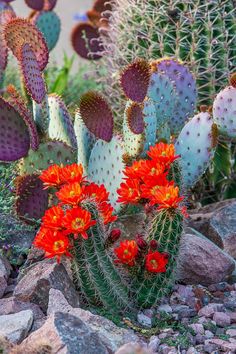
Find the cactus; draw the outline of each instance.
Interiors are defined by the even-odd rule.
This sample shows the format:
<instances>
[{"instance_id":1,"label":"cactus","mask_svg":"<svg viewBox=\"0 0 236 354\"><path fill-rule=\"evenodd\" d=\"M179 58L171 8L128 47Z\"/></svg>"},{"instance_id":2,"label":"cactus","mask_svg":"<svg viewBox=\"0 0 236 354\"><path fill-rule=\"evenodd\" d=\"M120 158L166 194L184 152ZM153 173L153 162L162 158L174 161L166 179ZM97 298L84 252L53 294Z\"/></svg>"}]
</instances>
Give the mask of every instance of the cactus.
<instances>
[{"instance_id":1,"label":"cactus","mask_svg":"<svg viewBox=\"0 0 236 354\"><path fill-rule=\"evenodd\" d=\"M213 108L213 120L217 125L219 129L220 134L230 139L236 139L236 81L236 74L233 74L230 80L230 85L221 91L220 91L214 101Z\"/></svg>"},{"instance_id":2,"label":"cactus","mask_svg":"<svg viewBox=\"0 0 236 354\"><path fill-rule=\"evenodd\" d=\"M193 0L182 1L176 0L171 2L164 0L153 1L149 0L114 0L109 22L109 31L101 32L101 38L105 54L99 63L101 70L98 80L103 82L105 86L105 94L110 97L114 107L119 109L122 98L118 84L119 68L128 64L137 58L142 58L146 60L155 60L164 57L173 57L181 60L188 65L196 77L200 104L210 104L215 95L226 82L230 72L234 70L236 62L236 40L235 33L236 27L234 2L230 0L207 1ZM104 76L104 66L108 73Z\"/></svg>"},{"instance_id":3,"label":"cactus","mask_svg":"<svg viewBox=\"0 0 236 354\"><path fill-rule=\"evenodd\" d=\"M48 11L52 11L55 6L56 6L57 0L25 0L26 4L31 8L34 10L41 11L43 10Z\"/></svg>"}]
</instances>

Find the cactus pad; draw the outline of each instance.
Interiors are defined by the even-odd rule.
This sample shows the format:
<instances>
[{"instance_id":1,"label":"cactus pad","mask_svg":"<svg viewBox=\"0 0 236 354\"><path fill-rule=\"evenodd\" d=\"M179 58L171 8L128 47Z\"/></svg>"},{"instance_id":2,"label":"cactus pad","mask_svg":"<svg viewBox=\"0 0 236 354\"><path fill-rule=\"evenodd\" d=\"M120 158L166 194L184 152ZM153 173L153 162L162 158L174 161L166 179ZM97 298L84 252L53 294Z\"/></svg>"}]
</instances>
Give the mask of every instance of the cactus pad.
<instances>
[{"instance_id":1,"label":"cactus pad","mask_svg":"<svg viewBox=\"0 0 236 354\"><path fill-rule=\"evenodd\" d=\"M72 42L72 45L77 54L83 58L92 60L96 60L101 58L102 57L103 47L100 38L99 34L98 29L91 24L89 23L80 23L73 29L71 38Z\"/></svg>"},{"instance_id":2,"label":"cactus pad","mask_svg":"<svg viewBox=\"0 0 236 354\"><path fill-rule=\"evenodd\" d=\"M104 13L103 12L108 10L111 11L112 9L111 1L107 0L97 0L94 2L93 9L94 10L100 13Z\"/></svg>"},{"instance_id":3,"label":"cactus pad","mask_svg":"<svg viewBox=\"0 0 236 354\"><path fill-rule=\"evenodd\" d=\"M48 95L49 115L49 126L48 133L50 138L62 141L73 148L77 149L77 143L72 121L72 119L63 101L59 96L55 94Z\"/></svg>"},{"instance_id":4,"label":"cactus pad","mask_svg":"<svg viewBox=\"0 0 236 354\"><path fill-rule=\"evenodd\" d=\"M146 96L148 90L151 73L148 61L142 60L136 60L125 68L121 74L120 79L120 83L126 97L131 100L135 102L142 103Z\"/></svg>"},{"instance_id":5,"label":"cactus pad","mask_svg":"<svg viewBox=\"0 0 236 354\"><path fill-rule=\"evenodd\" d=\"M205 171L214 155L215 135L215 125L209 113L207 112L201 112L193 117L184 127L181 132L179 136L175 145L176 150L177 154L181 155L180 162L182 169L183 181L184 187L189 188L193 186L202 175Z\"/></svg>"},{"instance_id":6,"label":"cactus pad","mask_svg":"<svg viewBox=\"0 0 236 354\"><path fill-rule=\"evenodd\" d=\"M113 115L111 109L108 104L104 97L97 93L92 91L86 93L81 97L79 107L80 114L83 121L87 128L98 138L108 142L111 141L113 134Z\"/></svg>"},{"instance_id":7,"label":"cactus pad","mask_svg":"<svg viewBox=\"0 0 236 354\"><path fill-rule=\"evenodd\" d=\"M41 11L43 9L44 5L44 0L25 0L25 1L27 5L28 6L32 9L34 10Z\"/></svg>"},{"instance_id":8,"label":"cactus pad","mask_svg":"<svg viewBox=\"0 0 236 354\"><path fill-rule=\"evenodd\" d=\"M39 220L43 216L45 212L48 207L48 191L44 189L43 183L38 177L37 175L24 175L26 176L17 177L16 182L16 198L15 207L18 217L26 221L29 219L34 219Z\"/></svg>"},{"instance_id":9,"label":"cactus pad","mask_svg":"<svg viewBox=\"0 0 236 354\"><path fill-rule=\"evenodd\" d=\"M38 103L42 102L46 94L46 90L44 80L41 73L40 68L35 55L30 45L26 43L22 45L20 56L20 65L22 73L24 78L24 82L27 90L29 94L32 98L34 100Z\"/></svg>"},{"instance_id":10,"label":"cactus pad","mask_svg":"<svg viewBox=\"0 0 236 354\"><path fill-rule=\"evenodd\" d=\"M55 12L49 11L42 11L36 13L31 20L42 33L44 36L45 40L46 40L49 51L50 51L54 48L57 43L60 33L61 27L61 23L59 18Z\"/></svg>"},{"instance_id":11,"label":"cactus pad","mask_svg":"<svg viewBox=\"0 0 236 354\"><path fill-rule=\"evenodd\" d=\"M52 11L56 5L57 4L57 0L44 0L44 7L43 9L47 11Z\"/></svg>"},{"instance_id":12,"label":"cactus pad","mask_svg":"<svg viewBox=\"0 0 236 354\"><path fill-rule=\"evenodd\" d=\"M49 124L49 113L48 96L46 95L42 102L43 103L37 104L34 100L33 103L33 114L34 120L37 126L37 127L40 131L42 133L46 134L48 130Z\"/></svg>"},{"instance_id":13,"label":"cactus pad","mask_svg":"<svg viewBox=\"0 0 236 354\"><path fill-rule=\"evenodd\" d=\"M77 111L75 116L74 129L77 140L77 144L78 158L77 163L82 165L86 175L87 171L89 159L91 152L96 140L95 136L91 133L85 125L82 119L81 118L80 113L81 112Z\"/></svg>"},{"instance_id":14,"label":"cactus pad","mask_svg":"<svg viewBox=\"0 0 236 354\"><path fill-rule=\"evenodd\" d=\"M64 143L59 141L50 141L45 143L41 143L37 151L30 150L27 157L21 160L19 166L20 174L31 174L42 171L54 164L63 164L63 165L75 163L76 161L76 156L73 149Z\"/></svg>"},{"instance_id":15,"label":"cactus pad","mask_svg":"<svg viewBox=\"0 0 236 354\"><path fill-rule=\"evenodd\" d=\"M21 60L21 50L22 46L26 43L31 46L32 50L35 55L41 71L45 68L48 62L48 50L46 42L42 34L29 20L19 18L15 18L8 22L4 29L4 36L8 47L12 50L13 54L17 57L18 60Z\"/></svg>"},{"instance_id":16,"label":"cactus pad","mask_svg":"<svg viewBox=\"0 0 236 354\"><path fill-rule=\"evenodd\" d=\"M0 44L1 42L0 51L0 69L4 71L7 65L8 51L8 49L6 43L4 39L4 35L3 31L4 25L13 18L15 17L14 11L12 10L5 10L1 11L0 9Z\"/></svg>"},{"instance_id":17,"label":"cactus pad","mask_svg":"<svg viewBox=\"0 0 236 354\"><path fill-rule=\"evenodd\" d=\"M13 106L6 101L0 97L0 124L1 128L0 147L0 161L8 162L15 161L27 155L28 151L30 148L30 138L28 129L24 121L20 115Z\"/></svg>"},{"instance_id":18,"label":"cactus pad","mask_svg":"<svg viewBox=\"0 0 236 354\"><path fill-rule=\"evenodd\" d=\"M175 60L171 59L162 59L164 60L159 60L151 64L154 71L155 71L155 64L157 71L169 77L169 79L173 82L177 98L175 107L172 118L170 122L170 127L172 132L176 133L181 130L186 120L191 117L196 107L197 95L196 82L193 76L190 72L188 68L179 62Z\"/></svg>"},{"instance_id":19,"label":"cactus pad","mask_svg":"<svg viewBox=\"0 0 236 354\"><path fill-rule=\"evenodd\" d=\"M135 134L139 134L143 133L144 129L144 121L143 110L143 106L144 105L133 102L127 109L126 113L127 119L127 123L131 131Z\"/></svg>"},{"instance_id":20,"label":"cactus pad","mask_svg":"<svg viewBox=\"0 0 236 354\"><path fill-rule=\"evenodd\" d=\"M109 200L117 212L121 207L120 203L117 203L118 196L117 194L117 190L120 186L123 176L124 178L123 171L124 167L123 156L125 152L121 141L119 137L114 136L112 140L108 143L101 140L98 140L95 144L90 156L88 170L88 177L94 182L100 184L104 184L106 188L109 193Z\"/></svg>"},{"instance_id":21,"label":"cactus pad","mask_svg":"<svg viewBox=\"0 0 236 354\"><path fill-rule=\"evenodd\" d=\"M234 140L236 139L236 88L230 85L220 92L215 99L213 106L213 120L217 125L221 134L230 138Z\"/></svg>"}]
</instances>

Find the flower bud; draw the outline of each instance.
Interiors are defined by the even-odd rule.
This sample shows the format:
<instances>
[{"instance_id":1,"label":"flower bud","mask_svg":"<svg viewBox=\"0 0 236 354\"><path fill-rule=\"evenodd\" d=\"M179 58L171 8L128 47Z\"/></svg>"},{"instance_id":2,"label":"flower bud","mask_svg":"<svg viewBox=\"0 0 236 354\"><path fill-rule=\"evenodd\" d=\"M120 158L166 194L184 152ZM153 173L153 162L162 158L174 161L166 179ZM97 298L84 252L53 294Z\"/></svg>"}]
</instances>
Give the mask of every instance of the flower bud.
<instances>
[{"instance_id":1,"label":"flower bud","mask_svg":"<svg viewBox=\"0 0 236 354\"><path fill-rule=\"evenodd\" d=\"M142 250L147 248L147 243L144 239L142 235L138 234L136 236L136 240L138 247Z\"/></svg>"},{"instance_id":2,"label":"flower bud","mask_svg":"<svg viewBox=\"0 0 236 354\"><path fill-rule=\"evenodd\" d=\"M153 239L153 240L150 241L149 245L151 250L155 251L156 250L159 248L159 245L157 241Z\"/></svg>"},{"instance_id":3,"label":"flower bud","mask_svg":"<svg viewBox=\"0 0 236 354\"><path fill-rule=\"evenodd\" d=\"M117 228L116 228L111 231L109 236L109 240L114 243L115 242L120 238L121 234L121 230Z\"/></svg>"}]
</instances>

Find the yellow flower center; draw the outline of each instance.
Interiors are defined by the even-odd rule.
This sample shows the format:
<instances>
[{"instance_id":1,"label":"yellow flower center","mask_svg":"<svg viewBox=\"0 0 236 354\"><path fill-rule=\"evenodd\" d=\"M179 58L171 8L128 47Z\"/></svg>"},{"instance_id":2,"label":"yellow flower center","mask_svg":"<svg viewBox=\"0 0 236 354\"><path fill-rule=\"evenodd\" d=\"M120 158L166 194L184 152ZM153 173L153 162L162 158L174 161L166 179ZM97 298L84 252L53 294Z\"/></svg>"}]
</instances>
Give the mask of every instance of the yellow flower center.
<instances>
[{"instance_id":1,"label":"yellow flower center","mask_svg":"<svg viewBox=\"0 0 236 354\"><path fill-rule=\"evenodd\" d=\"M153 259L153 260L150 261L151 264L153 268L157 268L158 266L158 262L157 261Z\"/></svg>"},{"instance_id":2,"label":"yellow flower center","mask_svg":"<svg viewBox=\"0 0 236 354\"><path fill-rule=\"evenodd\" d=\"M75 196L75 193L72 189L69 194L71 198L72 197Z\"/></svg>"},{"instance_id":3,"label":"yellow flower center","mask_svg":"<svg viewBox=\"0 0 236 354\"><path fill-rule=\"evenodd\" d=\"M151 190L151 194L154 195L156 194L156 192L159 188L159 186L154 186Z\"/></svg>"},{"instance_id":4,"label":"yellow flower center","mask_svg":"<svg viewBox=\"0 0 236 354\"><path fill-rule=\"evenodd\" d=\"M165 196L166 200L169 200L171 196L170 192L169 194L168 192Z\"/></svg>"},{"instance_id":5,"label":"yellow flower center","mask_svg":"<svg viewBox=\"0 0 236 354\"><path fill-rule=\"evenodd\" d=\"M55 214L53 217L53 221L57 221L57 216Z\"/></svg>"},{"instance_id":6,"label":"yellow flower center","mask_svg":"<svg viewBox=\"0 0 236 354\"><path fill-rule=\"evenodd\" d=\"M61 250L59 249L64 247L64 241L60 240L59 240L55 242L53 246L53 250L56 251Z\"/></svg>"},{"instance_id":7,"label":"yellow flower center","mask_svg":"<svg viewBox=\"0 0 236 354\"><path fill-rule=\"evenodd\" d=\"M128 192L129 190L129 196L132 196L133 192L133 189L131 188L129 188Z\"/></svg>"},{"instance_id":8,"label":"yellow flower center","mask_svg":"<svg viewBox=\"0 0 236 354\"><path fill-rule=\"evenodd\" d=\"M85 224L83 219L79 218L75 218L77 219L73 220L72 224L72 228L76 230L84 227Z\"/></svg>"},{"instance_id":9,"label":"yellow flower center","mask_svg":"<svg viewBox=\"0 0 236 354\"><path fill-rule=\"evenodd\" d=\"M167 155L165 151L163 151L161 155L164 156L166 156Z\"/></svg>"},{"instance_id":10,"label":"yellow flower center","mask_svg":"<svg viewBox=\"0 0 236 354\"><path fill-rule=\"evenodd\" d=\"M130 254L129 253L129 252L126 248L124 251L125 256L126 255Z\"/></svg>"},{"instance_id":11,"label":"yellow flower center","mask_svg":"<svg viewBox=\"0 0 236 354\"><path fill-rule=\"evenodd\" d=\"M75 172L73 170L71 173L71 177L75 177Z\"/></svg>"}]
</instances>

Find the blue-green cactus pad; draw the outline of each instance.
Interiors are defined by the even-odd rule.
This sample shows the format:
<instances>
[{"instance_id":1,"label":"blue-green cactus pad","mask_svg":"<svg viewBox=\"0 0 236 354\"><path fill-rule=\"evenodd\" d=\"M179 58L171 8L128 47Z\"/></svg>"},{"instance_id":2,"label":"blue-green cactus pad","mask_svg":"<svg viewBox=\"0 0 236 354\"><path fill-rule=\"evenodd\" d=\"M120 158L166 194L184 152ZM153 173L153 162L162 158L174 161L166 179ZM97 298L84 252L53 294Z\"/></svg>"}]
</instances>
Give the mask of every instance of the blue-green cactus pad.
<instances>
[{"instance_id":1,"label":"blue-green cactus pad","mask_svg":"<svg viewBox=\"0 0 236 354\"><path fill-rule=\"evenodd\" d=\"M58 16L55 12L51 11L41 11L37 13L36 14L32 20L33 22L36 26L42 33L46 41L49 51L51 51L56 45L59 38L61 27L61 22Z\"/></svg>"}]
</instances>

